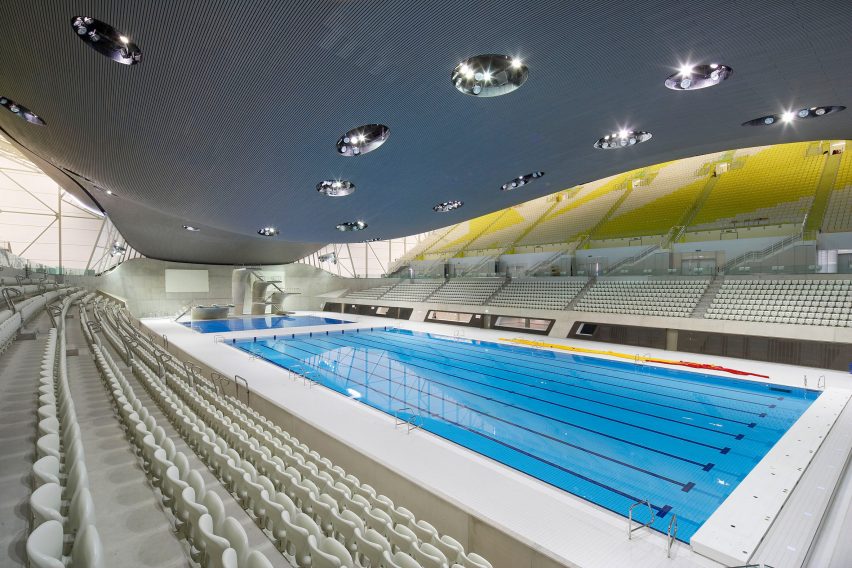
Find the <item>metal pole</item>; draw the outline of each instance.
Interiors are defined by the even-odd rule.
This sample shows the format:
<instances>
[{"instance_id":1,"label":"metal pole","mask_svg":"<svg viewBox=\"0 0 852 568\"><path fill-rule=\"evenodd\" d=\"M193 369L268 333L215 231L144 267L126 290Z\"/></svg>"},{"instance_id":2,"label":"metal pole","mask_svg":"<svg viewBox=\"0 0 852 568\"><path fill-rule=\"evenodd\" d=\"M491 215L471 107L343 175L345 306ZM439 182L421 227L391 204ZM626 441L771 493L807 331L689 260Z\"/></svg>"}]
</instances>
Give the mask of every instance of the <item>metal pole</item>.
<instances>
[{"instance_id":1,"label":"metal pole","mask_svg":"<svg viewBox=\"0 0 852 568\"><path fill-rule=\"evenodd\" d=\"M58 273L61 281L62 269L62 199L62 190L59 185L57 185L58 207L57 217L58 221Z\"/></svg>"}]
</instances>

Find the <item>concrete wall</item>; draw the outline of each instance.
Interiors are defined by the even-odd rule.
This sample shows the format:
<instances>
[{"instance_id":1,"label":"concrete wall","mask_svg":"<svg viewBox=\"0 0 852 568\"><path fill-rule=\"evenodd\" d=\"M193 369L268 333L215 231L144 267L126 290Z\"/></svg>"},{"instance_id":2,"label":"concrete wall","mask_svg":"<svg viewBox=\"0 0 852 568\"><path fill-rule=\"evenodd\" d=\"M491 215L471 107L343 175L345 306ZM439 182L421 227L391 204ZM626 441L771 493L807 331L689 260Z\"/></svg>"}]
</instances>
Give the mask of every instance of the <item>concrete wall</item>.
<instances>
[{"instance_id":1,"label":"concrete wall","mask_svg":"<svg viewBox=\"0 0 852 568\"><path fill-rule=\"evenodd\" d=\"M129 310L137 317L143 317L176 315L188 304L232 303L232 280L233 266L209 265L170 262L148 259L134 259L99 277L86 278L86 284L126 302ZM291 310L315 310L321 308L325 301L342 296L347 292L387 284L389 279L358 279L342 278L325 271L304 264L291 264L265 267L259 271L266 279L275 278L283 281L282 287L288 291L296 291L300 294L285 298L284 308ZM208 271L209 293L167 293L165 289L165 269L202 269Z\"/></svg>"}]
</instances>

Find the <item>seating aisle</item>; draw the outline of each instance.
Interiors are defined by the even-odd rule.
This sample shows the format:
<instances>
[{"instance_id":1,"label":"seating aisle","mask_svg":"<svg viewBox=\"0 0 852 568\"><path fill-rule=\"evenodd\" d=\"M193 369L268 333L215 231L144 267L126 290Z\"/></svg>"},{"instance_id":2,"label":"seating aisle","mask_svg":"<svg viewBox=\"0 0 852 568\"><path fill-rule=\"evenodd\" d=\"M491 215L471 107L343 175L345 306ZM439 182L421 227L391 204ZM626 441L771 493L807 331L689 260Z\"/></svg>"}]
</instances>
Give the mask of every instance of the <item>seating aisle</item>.
<instances>
[{"instance_id":1,"label":"seating aisle","mask_svg":"<svg viewBox=\"0 0 852 568\"><path fill-rule=\"evenodd\" d=\"M138 566L190 566L189 551L174 535L162 531L170 529L165 510L146 480L146 476L123 434L118 422L113 413L94 363L88 358L86 364L90 370L87 376L88 387L109 412L110 426L115 431L114 446L120 445L127 463L126 469L133 469L133 498L126 496L127 501L119 511L142 506L137 502L145 502L143 511L147 513L150 501L158 518L143 522L142 516L134 521L148 531L138 537L141 556L154 556L149 563L142 564L141 560L149 560L141 557ZM104 349L108 350L139 400L174 444L176 451L186 455L191 469L200 473L207 491L212 491L219 495L225 507L225 513L239 521L248 536L250 549L262 551L275 567L287 568L291 566L239 505L199 459L175 430L147 392L124 363L119 354L110 348L108 342L104 342ZM162 550L147 550L144 544L154 537L168 540ZM86 345L80 327L76 326L80 345ZM116 491L121 492L128 481L122 477ZM107 532L103 537L106 543L110 540ZM119 550L126 546L122 543L116 543ZM109 553L109 545L105 544L105 552ZM117 474L119 468L113 468Z\"/></svg>"},{"instance_id":2,"label":"seating aisle","mask_svg":"<svg viewBox=\"0 0 852 568\"><path fill-rule=\"evenodd\" d=\"M32 465L35 460L35 451L38 399L35 395L39 386L39 369L48 338L47 333L39 333L36 340L19 340L12 343L6 352L0 355L0 453L4 457L0 462L0 553L0 566L7 567L26 566L25 544L29 531L31 481ZM41 313L30 326L44 332L51 327L46 313Z\"/></svg>"},{"instance_id":3,"label":"seating aisle","mask_svg":"<svg viewBox=\"0 0 852 568\"><path fill-rule=\"evenodd\" d=\"M188 554L175 536L158 500L152 492L116 418L79 325L74 321L69 321L67 327L68 344L79 348L79 356L67 358L70 387L76 407L86 454L85 458L89 481L107 566L161 567L166 568L192 566Z\"/></svg>"}]
</instances>

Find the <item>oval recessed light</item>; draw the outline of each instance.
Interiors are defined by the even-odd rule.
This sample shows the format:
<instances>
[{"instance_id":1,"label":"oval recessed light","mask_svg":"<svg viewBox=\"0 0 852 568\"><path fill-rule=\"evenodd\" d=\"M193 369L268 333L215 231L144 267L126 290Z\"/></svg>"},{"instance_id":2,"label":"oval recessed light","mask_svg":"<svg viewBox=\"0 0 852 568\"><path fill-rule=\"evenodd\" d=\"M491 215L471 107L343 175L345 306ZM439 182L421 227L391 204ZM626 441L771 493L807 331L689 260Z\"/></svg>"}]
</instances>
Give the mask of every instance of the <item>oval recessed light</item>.
<instances>
[{"instance_id":1,"label":"oval recessed light","mask_svg":"<svg viewBox=\"0 0 852 568\"><path fill-rule=\"evenodd\" d=\"M593 146L598 149L618 149L633 146L651 139L653 135L649 132L636 130L623 130L609 134L599 139Z\"/></svg>"},{"instance_id":2,"label":"oval recessed light","mask_svg":"<svg viewBox=\"0 0 852 568\"><path fill-rule=\"evenodd\" d=\"M480 97L491 97L503 95L513 92L525 83L528 78L528 67L518 58L496 54L485 54L468 58L457 65L452 71L451 78L453 85L461 92L468 95Z\"/></svg>"},{"instance_id":3,"label":"oval recessed light","mask_svg":"<svg viewBox=\"0 0 852 568\"><path fill-rule=\"evenodd\" d=\"M193 232L197 232L201 229L194 226L188 225L183 225L183 229L187 231Z\"/></svg>"},{"instance_id":4,"label":"oval recessed light","mask_svg":"<svg viewBox=\"0 0 852 568\"><path fill-rule=\"evenodd\" d=\"M358 221L344 222L336 225L337 230L342 232L357 231L363 230L367 228L368 224L361 220L356 220Z\"/></svg>"},{"instance_id":5,"label":"oval recessed light","mask_svg":"<svg viewBox=\"0 0 852 568\"><path fill-rule=\"evenodd\" d=\"M338 197L350 195L354 192L356 188L355 184L347 180L325 180L317 184L316 188L318 192L330 197Z\"/></svg>"},{"instance_id":6,"label":"oval recessed light","mask_svg":"<svg viewBox=\"0 0 852 568\"><path fill-rule=\"evenodd\" d=\"M459 208L463 206L463 202L459 200L449 200L451 201L441 202L432 207L435 212L449 212Z\"/></svg>"},{"instance_id":7,"label":"oval recessed light","mask_svg":"<svg viewBox=\"0 0 852 568\"><path fill-rule=\"evenodd\" d=\"M835 106L826 106L803 108L796 111L786 111L753 119L742 123L743 126L767 126L779 123L789 123L795 120L803 120L821 117L830 114L842 111L847 107L834 105Z\"/></svg>"},{"instance_id":8,"label":"oval recessed light","mask_svg":"<svg viewBox=\"0 0 852 568\"><path fill-rule=\"evenodd\" d=\"M717 85L731 76L733 72L731 67L724 65L712 63L714 64L687 65L683 66L679 71L669 76L665 81L665 86L670 89L679 91L690 90L697 90Z\"/></svg>"},{"instance_id":9,"label":"oval recessed light","mask_svg":"<svg viewBox=\"0 0 852 568\"><path fill-rule=\"evenodd\" d=\"M375 237L373 238L367 239L362 242L367 243L381 241L385 239L381 237Z\"/></svg>"},{"instance_id":10,"label":"oval recessed light","mask_svg":"<svg viewBox=\"0 0 852 568\"><path fill-rule=\"evenodd\" d=\"M79 38L95 50L116 62L128 65L133 65L141 61L141 49L127 37L108 24L88 16L78 16L71 19L73 29Z\"/></svg>"},{"instance_id":11,"label":"oval recessed light","mask_svg":"<svg viewBox=\"0 0 852 568\"><path fill-rule=\"evenodd\" d=\"M0 97L0 106L1 106L21 119L33 124L40 125L45 125L45 122L41 118L26 107L6 97Z\"/></svg>"},{"instance_id":12,"label":"oval recessed light","mask_svg":"<svg viewBox=\"0 0 852 568\"><path fill-rule=\"evenodd\" d=\"M389 128L381 124L367 124L353 129L341 136L337 143L337 150L340 155L347 156L357 156L368 153L380 147L386 141L389 136Z\"/></svg>"},{"instance_id":13,"label":"oval recessed light","mask_svg":"<svg viewBox=\"0 0 852 568\"><path fill-rule=\"evenodd\" d=\"M501 186L501 191L510 191L525 185L534 179L541 178L545 173L541 171L536 171L525 175L517 177Z\"/></svg>"},{"instance_id":14,"label":"oval recessed light","mask_svg":"<svg viewBox=\"0 0 852 568\"><path fill-rule=\"evenodd\" d=\"M275 227L269 226L258 229L257 233L262 236L269 237L275 236L280 232Z\"/></svg>"}]
</instances>

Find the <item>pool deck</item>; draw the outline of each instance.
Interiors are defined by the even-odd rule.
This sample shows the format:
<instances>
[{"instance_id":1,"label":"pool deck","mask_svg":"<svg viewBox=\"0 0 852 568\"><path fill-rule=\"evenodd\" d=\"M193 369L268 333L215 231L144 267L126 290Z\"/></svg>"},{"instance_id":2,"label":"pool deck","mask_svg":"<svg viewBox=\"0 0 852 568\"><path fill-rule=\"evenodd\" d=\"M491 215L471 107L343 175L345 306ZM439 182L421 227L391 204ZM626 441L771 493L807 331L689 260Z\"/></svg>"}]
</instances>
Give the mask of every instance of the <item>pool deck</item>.
<instances>
[{"instance_id":1,"label":"pool deck","mask_svg":"<svg viewBox=\"0 0 852 568\"><path fill-rule=\"evenodd\" d=\"M721 365L768 375L771 379L753 379L801 388L805 372L812 388L821 374L825 376L826 391L802 416L692 538L692 547L677 541L672 548L672 559L666 559L666 537L654 531L639 531L628 541L626 519L432 434L416 430L407 435L404 429L395 429L393 417L323 388L307 388L282 368L225 345L221 340L384 326L494 341L511 337L541 338L517 333L396 320L346 314L356 323L210 334L201 334L169 319L146 319L141 322L158 336L166 335L169 343L223 374L246 376L253 391L293 415L475 516L501 529L557 565L597 568L639 565L650 567L707 567L741 563L754 556L765 536L790 529L782 524L797 526L796 533L802 533L804 520L798 515L778 515L787 501L808 488L799 483L812 460L821 458L816 449L828 435L839 436L832 428L852 395L852 378L847 373L817 369L547 337L547 342ZM531 566L505 560L497 551L480 550L498 566ZM814 530L822 516L815 504L810 507ZM323 312L301 312L297 315L340 316ZM733 375L701 370L705 374ZM852 421L845 420L845 427L852 429Z\"/></svg>"}]
</instances>

